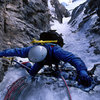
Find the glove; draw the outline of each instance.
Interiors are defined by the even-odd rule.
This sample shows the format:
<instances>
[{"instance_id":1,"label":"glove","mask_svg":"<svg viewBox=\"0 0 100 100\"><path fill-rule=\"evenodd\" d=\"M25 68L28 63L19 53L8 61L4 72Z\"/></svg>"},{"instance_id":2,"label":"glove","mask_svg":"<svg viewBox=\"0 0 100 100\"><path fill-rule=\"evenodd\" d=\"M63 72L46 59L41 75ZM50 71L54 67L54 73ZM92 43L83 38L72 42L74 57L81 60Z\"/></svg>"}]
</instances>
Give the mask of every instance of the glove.
<instances>
[{"instance_id":1,"label":"glove","mask_svg":"<svg viewBox=\"0 0 100 100\"><path fill-rule=\"evenodd\" d=\"M62 75L65 79L68 79L68 74L67 76L66 72L56 71L52 74L57 78L61 78Z\"/></svg>"},{"instance_id":2,"label":"glove","mask_svg":"<svg viewBox=\"0 0 100 100\"><path fill-rule=\"evenodd\" d=\"M87 87L91 86L92 82L92 78L88 75L87 71L83 70L82 69L79 73L79 76L78 83L86 87Z\"/></svg>"},{"instance_id":3,"label":"glove","mask_svg":"<svg viewBox=\"0 0 100 100\"><path fill-rule=\"evenodd\" d=\"M56 78L60 78L61 76L61 72L60 71L56 71L52 73Z\"/></svg>"},{"instance_id":4,"label":"glove","mask_svg":"<svg viewBox=\"0 0 100 100\"><path fill-rule=\"evenodd\" d=\"M22 64L26 66L26 68L25 68L29 74L29 69L28 68L30 68L31 69L32 66L30 62L23 62L21 63ZM22 67L23 67L23 66ZM27 68L28 67L28 68Z\"/></svg>"}]
</instances>

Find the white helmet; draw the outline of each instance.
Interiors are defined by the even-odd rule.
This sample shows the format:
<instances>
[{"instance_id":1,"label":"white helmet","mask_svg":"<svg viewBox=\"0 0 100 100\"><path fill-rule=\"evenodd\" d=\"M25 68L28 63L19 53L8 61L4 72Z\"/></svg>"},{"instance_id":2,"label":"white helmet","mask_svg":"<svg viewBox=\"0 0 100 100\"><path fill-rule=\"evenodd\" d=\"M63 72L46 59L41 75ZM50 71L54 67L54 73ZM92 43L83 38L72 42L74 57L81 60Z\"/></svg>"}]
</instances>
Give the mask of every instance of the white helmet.
<instances>
[{"instance_id":1,"label":"white helmet","mask_svg":"<svg viewBox=\"0 0 100 100\"><path fill-rule=\"evenodd\" d=\"M46 58L47 54L47 49L43 46L35 46L29 50L28 56L29 60L35 63L36 62L40 62L44 60Z\"/></svg>"}]
</instances>

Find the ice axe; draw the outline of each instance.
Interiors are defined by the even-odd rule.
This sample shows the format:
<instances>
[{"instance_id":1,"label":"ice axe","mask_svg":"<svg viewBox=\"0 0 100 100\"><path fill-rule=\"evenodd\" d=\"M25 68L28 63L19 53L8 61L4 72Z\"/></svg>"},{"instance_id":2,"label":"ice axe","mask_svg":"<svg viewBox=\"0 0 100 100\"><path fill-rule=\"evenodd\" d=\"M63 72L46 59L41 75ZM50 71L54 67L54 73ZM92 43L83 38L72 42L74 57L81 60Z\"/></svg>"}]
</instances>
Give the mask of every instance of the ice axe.
<instances>
[{"instance_id":1,"label":"ice axe","mask_svg":"<svg viewBox=\"0 0 100 100\"><path fill-rule=\"evenodd\" d=\"M15 62L24 68L28 70L30 70L32 69L23 64L18 62L19 61L17 61L13 59L13 62Z\"/></svg>"},{"instance_id":2,"label":"ice axe","mask_svg":"<svg viewBox=\"0 0 100 100\"><path fill-rule=\"evenodd\" d=\"M18 64L22 67L28 70L30 70L32 69L28 67L23 64L18 62L19 61L14 60L14 57L3 57L3 58L8 60L12 62L16 62Z\"/></svg>"}]
</instances>

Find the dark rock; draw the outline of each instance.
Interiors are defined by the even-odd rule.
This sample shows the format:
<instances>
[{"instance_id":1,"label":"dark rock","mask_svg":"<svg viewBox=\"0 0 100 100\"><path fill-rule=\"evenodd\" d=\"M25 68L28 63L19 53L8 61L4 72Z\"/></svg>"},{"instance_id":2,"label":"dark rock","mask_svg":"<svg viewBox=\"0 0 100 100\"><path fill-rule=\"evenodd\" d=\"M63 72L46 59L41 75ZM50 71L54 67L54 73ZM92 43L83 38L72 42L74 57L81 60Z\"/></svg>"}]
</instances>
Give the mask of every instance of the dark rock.
<instances>
[{"instance_id":1,"label":"dark rock","mask_svg":"<svg viewBox=\"0 0 100 100\"><path fill-rule=\"evenodd\" d=\"M85 14L92 13L90 12L96 11L99 18L100 18L100 0L88 0L88 4L87 4L85 12L84 10Z\"/></svg>"},{"instance_id":2,"label":"dark rock","mask_svg":"<svg viewBox=\"0 0 100 100\"><path fill-rule=\"evenodd\" d=\"M8 69L8 68L10 64L8 61L9 60L4 59L0 59L0 82L3 80L4 74Z\"/></svg>"},{"instance_id":3,"label":"dark rock","mask_svg":"<svg viewBox=\"0 0 100 100\"><path fill-rule=\"evenodd\" d=\"M4 0L0 0L0 3L4 3Z\"/></svg>"},{"instance_id":4,"label":"dark rock","mask_svg":"<svg viewBox=\"0 0 100 100\"><path fill-rule=\"evenodd\" d=\"M73 21L75 23L76 22L76 18L81 14L85 6L86 2L82 4L75 8L72 13L70 21L69 20L68 24L73 24Z\"/></svg>"},{"instance_id":5,"label":"dark rock","mask_svg":"<svg viewBox=\"0 0 100 100\"><path fill-rule=\"evenodd\" d=\"M4 73L5 72L7 71L9 66L10 66L10 64L9 60L5 59L2 59L2 65L4 69Z\"/></svg>"},{"instance_id":6,"label":"dark rock","mask_svg":"<svg viewBox=\"0 0 100 100\"><path fill-rule=\"evenodd\" d=\"M9 69L7 68L13 66L11 65L11 61L7 59L3 58L1 59L0 60L0 83L3 79L5 74L5 72Z\"/></svg>"},{"instance_id":7,"label":"dark rock","mask_svg":"<svg viewBox=\"0 0 100 100\"><path fill-rule=\"evenodd\" d=\"M97 0L97 14L99 18L99 22L100 20L100 0Z\"/></svg>"},{"instance_id":8,"label":"dark rock","mask_svg":"<svg viewBox=\"0 0 100 100\"><path fill-rule=\"evenodd\" d=\"M94 53L97 54L95 55L100 54L100 50L97 46L94 51Z\"/></svg>"},{"instance_id":9,"label":"dark rock","mask_svg":"<svg viewBox=\"0 0 100 100\"><path fill-rule=\"evenodd\" d=\"M51 0L51 5L54 6L56 15L59 22L62 23L63 16L64 17L69 17L70 15L69 11L61 4L60 4L58 0Z\"/></svg>"},{"instance_id":10,"label":"dark rock","mask_svg":"<svg viewBox=\"0 0 100 100\"><path fill-rule=\"evenodd\" d=\"M23 0L23 2L27 5L28 4L28 0Z\"/></svg>"},{"instance_id":11,"label":"dark rock","mask_svg":"<svg viewBox=\"0 0 100 100\"><path fill-rule=\"evenodd\" d=\"M39 33L40 35L41 31L46 31L50 29L50 22L49 24L50 19L50 15L48 10L47 1L42 0L40 1L35 0L31 1L27 0L4 0L4 2L1 6L0 4L0 37L1 35L0 39L1 49L11 48L18 47L27 46L32 44L29 44L30 39L32 39L32 37L37 38L39 38ZM10 42L10 45L8 45L8 42Z\"/></svg>"},{"instance_id":12,"label":"dark rock","mask_svg":"<svg viewBox=\"0 0 100 100\"><path fill-rule=\"evenodd\" d=\"M100 35L100 22L96 22L94 26L89 30L90 32L95 33Z\"/></svg>"},{"instance_id":13,"label":"dark rock","mask_svg":"<svg viewBox=\"0 0 100 100\"><path fill-rule=\"evenodd\" d=\"M93 12L96 8L96 2L93 0L87 0L87 6L84 8L86 8L84 12L86 14Z\"/></svg>"},{"instance_id":14,"label":"dark rock","mask_svg":"<svg viewBox=\"0 0 100 100\"><path fill-rule=\"evenodd\" d=\"M4 66L3 68L1 61L0 64L0 83L3 79L4 75Z\"/></svg>"}]
</instances>

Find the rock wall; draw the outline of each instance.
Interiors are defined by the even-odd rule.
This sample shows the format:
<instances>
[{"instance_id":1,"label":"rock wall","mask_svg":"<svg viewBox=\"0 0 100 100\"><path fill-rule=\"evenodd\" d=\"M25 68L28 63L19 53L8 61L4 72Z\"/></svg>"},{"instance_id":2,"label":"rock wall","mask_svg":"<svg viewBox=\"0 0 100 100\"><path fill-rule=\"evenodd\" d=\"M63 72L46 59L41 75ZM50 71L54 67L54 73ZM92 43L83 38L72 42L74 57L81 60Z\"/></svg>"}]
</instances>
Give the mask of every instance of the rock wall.
<instances>
[{"instance_id":1,"label":"rock wall","mask_svg":"<svg viewBox=\"0 0 100 100\"><path fill-rule=\"evenodd\" d=\"M12 48L16 47L20 47L30 45L29 41L31 41L33 37L38 38L39 38L39 36L40 32L49 30L50 28L49 19L50 21L50 16L48 7L47 0L0 0L0 43L1 47L0 49Z\"/></svg>"}]
</instances>

